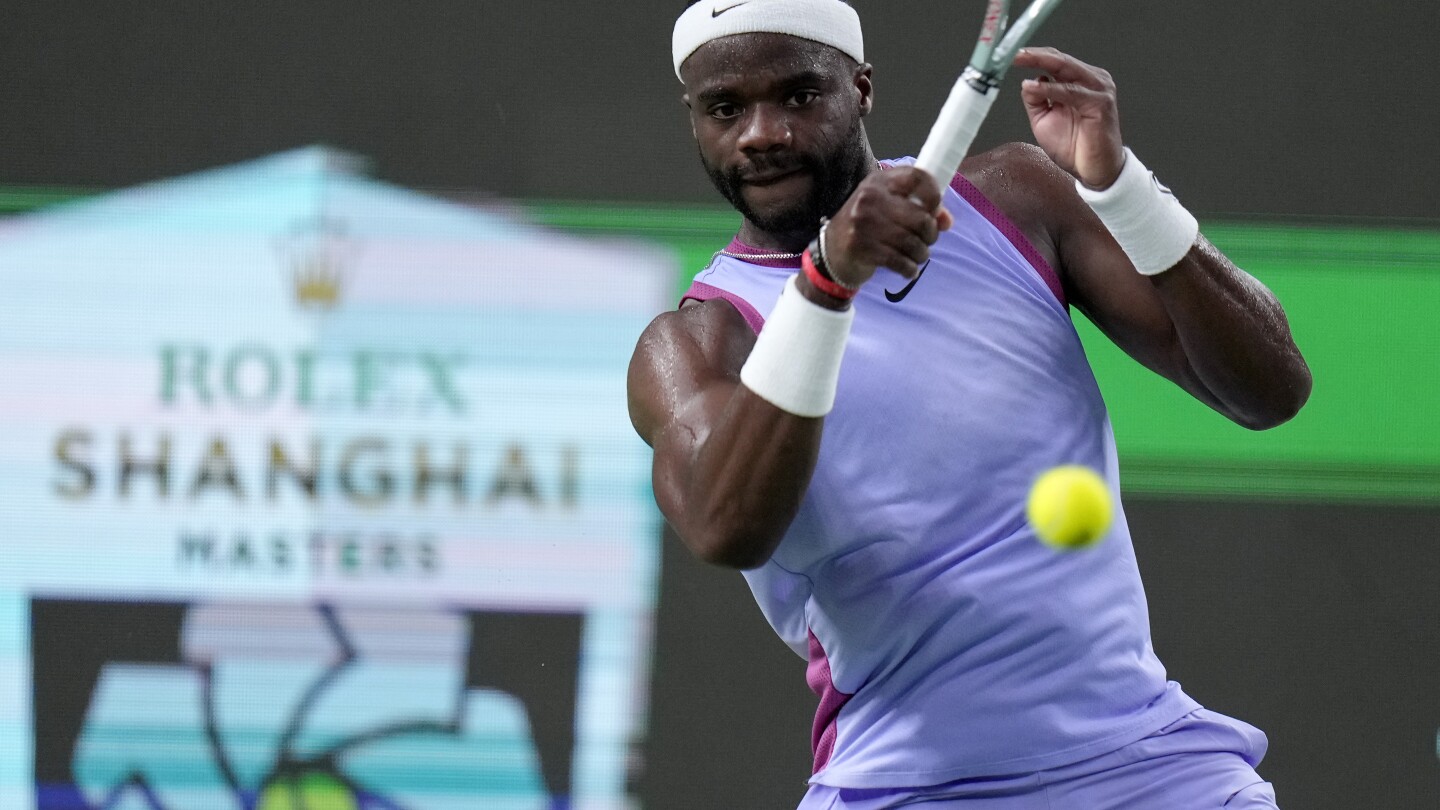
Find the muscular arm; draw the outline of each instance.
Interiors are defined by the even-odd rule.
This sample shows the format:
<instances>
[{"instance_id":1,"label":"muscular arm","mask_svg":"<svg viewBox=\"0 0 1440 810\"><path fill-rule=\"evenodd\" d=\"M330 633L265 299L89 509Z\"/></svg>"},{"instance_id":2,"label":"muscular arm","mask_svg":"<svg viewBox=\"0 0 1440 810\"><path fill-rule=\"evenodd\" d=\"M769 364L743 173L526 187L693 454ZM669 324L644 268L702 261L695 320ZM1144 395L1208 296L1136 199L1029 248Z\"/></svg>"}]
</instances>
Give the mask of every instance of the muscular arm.
<instances>
[{"instance_id":1,"label":"muscular arm","mask_svg":"<svg viewBox=\"0 0 1440 810\"><path fill-rule=\"evenodd\" d=\"M1083 230L1062 241L1079 307L1122 348L1238 424L1256 430L1277 426L1293 417L1309 397L1312 376L1293 340L1282 306L1268 288L1235 265L1201 235L1186 256L1172 269L1149 278L1136 274L1110 237L1086 239ZM1127 298L1110 277L1127 271L1149 288Z\"/></svg>"},{"instance_id":2,"label":"muscular arm","mask_svg":"<svg viewBox=\"0 0 1440 810\"><path fill-rule=\"evenodd\" d=\"M1256 430L1276 426L1293 417L1308 398L1312 380L1278 300L1264 285L1235 265L1201 235L1176 266L1150 277L1139 274L1105 226L1074 190L1075 178L1101 189L1117 177L1123 162L1114 84L1107 73L1051 49L1028 49L1015 63L1048 71L1051 81L1027 81L1021 89L1040 148L1011 148L1000 157L1019 182L1000 190L1006 201L997 204L1016 212L1028 234L1048 243L1071 301L1124 351L1240 425Z\"/></svg>"},{"instance_id":3,"label":"muscular arm","mask_svg":"<svg viewBox=\"0 0 1440 810\"><path fill-rule=\"evenodd\" d=\"M693 553L709 562L739 568L754 568L768 560L794 517L807 488L819 449L823 419L794 416L766 402L740 383L739 372L756 339L741 315L727 302L715 300L659 316L642 335L629 368L629 405L632 422L643 439L654 448L653 487L661 512Z\"/></svg>"},{"instance_id":4,"label":"muscular arm","mask_svg":"<svg viewBox=\"0 0 1440 810\"><path fill-rule=\"evenodd\" d=\"M653 487L661 512L694 554L710 562L737 568L760 567L770 558L794 519L810 483L820 446L823 418L792 415L759 396L741 382L740 372L756 343L756 336L740 314L727 301L713 300L659 316L641 335L628 372L629 411L637 432L654 450ZM948 213L936 213L941 191L921 171L906 169L869 175L833 219L827 255L834 255L836 276L853 289L867 282L882 265L909 279L917 274L938 234L952 222ZM822 293L801 274L795 288L810 304L830 309L847 309L849 302Z\"/></svg>"},{"instance_id":5,"label":"muscular arm","mask_svg":"<svg viewBox=\"0 0 1440 810\"><path fill-rule=\"evenodd\" d=\"M1176 267L1152 277L1140 275L1096 215L1074 191L1074 178L1054 164L1039 148L1016 145L1001 149L994 155L1002 174L1015 182L1003 186L978 175L975 181L1056 263L1069 300L1126 353L1235 422L1253 430L1281 425L1297 412L1308 396L1312 379L1293 339L1281 304L1263 284L1239 268L1202 236Z\"/></svg>"}]
</instances>

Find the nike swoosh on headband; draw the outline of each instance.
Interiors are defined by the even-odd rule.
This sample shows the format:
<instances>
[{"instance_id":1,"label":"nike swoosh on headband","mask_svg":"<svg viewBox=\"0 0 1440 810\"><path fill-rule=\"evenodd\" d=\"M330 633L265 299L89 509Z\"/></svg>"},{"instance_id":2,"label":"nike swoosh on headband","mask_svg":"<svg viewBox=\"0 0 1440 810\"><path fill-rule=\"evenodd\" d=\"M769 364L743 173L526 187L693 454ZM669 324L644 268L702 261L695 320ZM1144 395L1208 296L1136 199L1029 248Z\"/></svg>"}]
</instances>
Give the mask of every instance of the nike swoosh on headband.
<instances>
[{"instance_id":1,"label":"nike swoosh on headband","mask_svg":"<svg viewBox=\"0 0 1440 810\"><path fill-rule=\"evenodd\" d=\"M732 5L722 8L716 9L712 9L712 18L716 18L729 11L744 5L748 4L751 0L744 0L743 2L733 3Z\"/></svg>"}]
</instances>

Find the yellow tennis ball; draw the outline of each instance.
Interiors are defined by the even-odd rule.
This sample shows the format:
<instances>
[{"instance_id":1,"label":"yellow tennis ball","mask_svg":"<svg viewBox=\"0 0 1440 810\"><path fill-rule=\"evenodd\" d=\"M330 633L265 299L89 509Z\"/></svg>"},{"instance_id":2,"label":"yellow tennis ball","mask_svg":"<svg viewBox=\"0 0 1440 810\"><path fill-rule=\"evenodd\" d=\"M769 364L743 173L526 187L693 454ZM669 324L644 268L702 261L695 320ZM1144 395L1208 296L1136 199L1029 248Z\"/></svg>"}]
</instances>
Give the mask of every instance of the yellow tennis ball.
<instances>
[{"instance_id":1,"label":"yellow tennis ball","mask_svg":"<svg viewBox=\"0 0 1440 810\"><path fill-rule=\"evenodd\" d=\"M1088 466L1066 465L1049 469L1037 479L1030 492L1027 505L1027 517L1037 536L1046 544L1059 550L1075 550L1092 546L1106 534L1111 523L1113 511L1111 494L1103 478Z\"/></svg>"}]
</instances>

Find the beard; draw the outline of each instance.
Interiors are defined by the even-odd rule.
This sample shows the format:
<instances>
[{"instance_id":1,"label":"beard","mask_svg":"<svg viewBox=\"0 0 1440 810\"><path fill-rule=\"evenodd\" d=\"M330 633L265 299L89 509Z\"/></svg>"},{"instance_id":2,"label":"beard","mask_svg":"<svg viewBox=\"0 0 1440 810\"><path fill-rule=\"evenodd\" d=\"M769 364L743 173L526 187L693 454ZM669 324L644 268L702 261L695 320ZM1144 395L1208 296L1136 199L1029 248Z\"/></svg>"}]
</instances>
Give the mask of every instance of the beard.
<instances>
[{"instance_id":1,"label":"beard","mask_svg":"<svg viewBox=\"0 0 1440 810\"><path fill-rule=\"evenodd\" d=\"M783 205L764 212L756 210L743 196L745 185L739 167L725 168L713 165L701 153L701 161L714 186L745 219L764 232L777 236L812 236L818 230L821 218L834 215L869 171L867 152L862 124L857 116L849 129L835 144L834 148L824 153L788 153L777 156L761 153L752 158L751 165L762 170L798 171L809 176L811 180L809 192Z\"/></svg>"}]
</instances>

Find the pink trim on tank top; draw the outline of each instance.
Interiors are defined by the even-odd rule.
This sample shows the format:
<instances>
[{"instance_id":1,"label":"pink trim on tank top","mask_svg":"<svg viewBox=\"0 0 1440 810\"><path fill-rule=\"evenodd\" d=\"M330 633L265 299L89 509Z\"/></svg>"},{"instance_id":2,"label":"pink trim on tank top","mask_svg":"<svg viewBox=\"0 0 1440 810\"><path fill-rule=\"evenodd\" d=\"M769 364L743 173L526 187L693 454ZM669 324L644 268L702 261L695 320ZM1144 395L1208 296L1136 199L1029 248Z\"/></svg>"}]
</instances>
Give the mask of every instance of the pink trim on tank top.
<instances>
[{"instance_id":1,"label":"pink trim on tank top","mask_svg":"<svg viewBox=\"0 0 1440 810\"><path fill-rule=\"evenodd\" d=\"M1061 304L1069 307L1059 276L1016 225L975 186L962 175L956 173L949 186L958 193L1007 238L1016 249L1025 257Z\"/></svg>"},{"instance_id":2,"label":"pink trim on tank top","mask_svg":"<svg viewBox=\"0 0 1440 810\"><path fill-rule=\"evenodd\" d=\"M682 308L686 301L693 300L700 302L718 298L728 301L737 309L755 333L759 333L764 323L764 318L750 303L734 293L698 281L693 283L679 301Z\"/></svg>"},{"instance_id":3,"label":"pink trim on tank top","mask_svg":"<svg viewBox=\"0 0 1440 810\"><path fill-rule=\"evenodd\" d=\"M841 692L834 684L830 665L824 649L814 633L809 631L809 661L806 671L806 683L820 699L812 728L812 749L814 756L813 773L818 773L827 765L833 751L838 733L837 721L839 712L854 695Z\"/></svg>"},{"instance_id":4,"label":"pink trim on tank top","mask_svg":"<svg viewBox=\"0 0 1440 810\"><path fill-rule=\"evenodd\" d=\"M975 186L958 171L951 180L950 186L1007 239L1030 264L1062 306L1068 307L1068 302L1058 274L1014 223ZM680 306L690 299L701 302L715 298L721 298L733 304L758 335L764 323L764 317L749 303L735 294L701 282L694 282L681 299ZM801 258L765 259L754 257L773 252L741 242L737 235L724 250L747 263L773 268L801 269ZM882 162L881 168L887 170L893 166Z\"/></svg>"},{"instance_id":5,"label":"pink trim on tank top","mask_svg":"<svg viewBox=\"0 0 1440 810\"><path fill-rule=\"evenodd\" d=\"M979 213L1001 232L1032 266L1062 306L1069 307L1059 276L1018 227L974 185L958 172L951 178L950 187L959 194ZM880 162L883 171L892 168L893 164Z\"/></svg>"}]
</instances>

